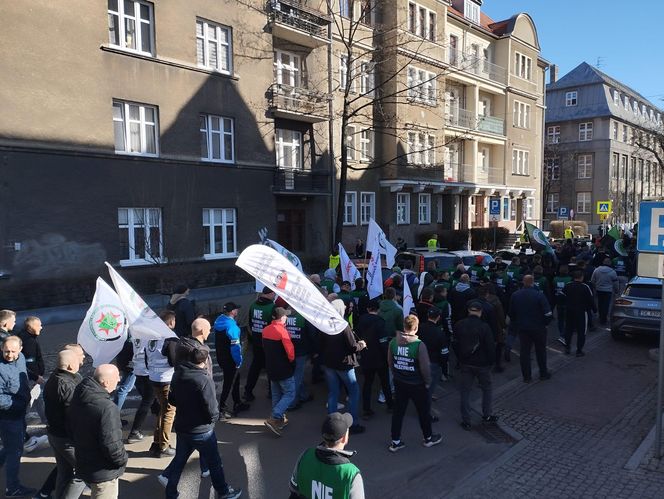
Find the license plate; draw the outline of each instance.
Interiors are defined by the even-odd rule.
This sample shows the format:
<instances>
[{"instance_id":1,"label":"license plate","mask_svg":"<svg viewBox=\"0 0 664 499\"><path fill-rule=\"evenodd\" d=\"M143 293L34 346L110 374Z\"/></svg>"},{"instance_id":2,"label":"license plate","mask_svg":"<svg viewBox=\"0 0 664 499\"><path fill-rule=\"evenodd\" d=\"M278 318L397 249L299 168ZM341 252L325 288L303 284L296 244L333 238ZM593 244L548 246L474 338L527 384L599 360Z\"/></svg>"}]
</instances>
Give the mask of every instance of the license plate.
<instances>
[{"instance_id":1,"label":"license plate","mask_svg":"<svg viewBox=\"0 0 664 499\"><path fill-rule=\"evenodd\" d=\"M639 310L639 315L643 317L647 317L660 318L661 316L661 312L656 310Z\"/></svg>"}]
</instances>

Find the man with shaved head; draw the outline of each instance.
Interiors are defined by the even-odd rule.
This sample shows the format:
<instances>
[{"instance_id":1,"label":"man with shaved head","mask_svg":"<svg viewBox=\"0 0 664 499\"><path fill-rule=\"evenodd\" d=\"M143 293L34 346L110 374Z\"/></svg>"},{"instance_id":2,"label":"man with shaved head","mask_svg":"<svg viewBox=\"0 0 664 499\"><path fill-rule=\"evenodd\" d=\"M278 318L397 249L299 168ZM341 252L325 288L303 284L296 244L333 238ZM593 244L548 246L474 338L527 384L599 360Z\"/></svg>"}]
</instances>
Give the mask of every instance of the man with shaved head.
<instances>
[{"instance_id":1,"label":"man with shaved head","mask_svg":"<svg viewBox=\"0 0 664 499\"><path fill-rule=\"evenodd\" d=\"M92 488L92 497L102 499L117 499L119 478L124 472L128 457L123 442L120 412L110 395L116 388L120 378L118 368L110 364L102 364L96 368L93 376L83 379L76 388L66 414L70 429L76 429L72 432L76 462L76 475Z\"/></svg>"}]
</instances>

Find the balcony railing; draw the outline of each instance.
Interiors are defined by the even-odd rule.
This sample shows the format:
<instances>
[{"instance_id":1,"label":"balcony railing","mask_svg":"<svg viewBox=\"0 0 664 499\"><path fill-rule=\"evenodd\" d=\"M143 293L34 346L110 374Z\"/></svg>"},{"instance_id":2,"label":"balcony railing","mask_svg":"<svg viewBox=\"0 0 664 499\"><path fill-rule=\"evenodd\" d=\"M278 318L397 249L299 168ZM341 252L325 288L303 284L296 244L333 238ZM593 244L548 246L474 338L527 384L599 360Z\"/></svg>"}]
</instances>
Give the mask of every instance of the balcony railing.
<instances>
[{"instance_id":1,"label":"balcony railing","mask_svg":"<svg viewBox=\"0 0 664 499\"><path fill-rule=\"evenodd\" d=\"M446 110L445 120L447 125L473 130L478 130L501 135L505 135L504 126L504 120L502 119L490 116L477 116L473 113L465 109L455 107L451 107Z\"/></svg>"},{"instance_id":2,"label":"balcony railing","mask_svg":"<svg viewBox=\"0 0 664 499\"><path fill-rule=\"evenodd\" d=\"M326 16L321 13L307 7L297 0L269 0L266 7L268 14L270 23L285 25L294 29L319 38L325 39L327 36L327 27L330 21Z\"/></svg>"},{"instance_id":3,"label":"balcony railing","mask_svg":"<svg viewBox=\"0 0 664 499\"><path fill-rule=\"evenodd\" d=\"M297 169L278 167L274 176L273 192L284 194L311 195L325 195L330 194L330 176L328 172L322 171Z\"/></svg>"},{"instance_id":4,"label":"balcony railing","mask_svg":"<svg viewBox=\"0 0 664 499\"><path fill-rule=\"evenodd\" d=\"M332 97L328 94L298 87L275 83L268 89L268 102L270 110L276 115L287 118L310 122L316 122L325 121L330 118L329 109L329 102Z\"/></svg>"},{"instance_id":5,"label":"balcony railing","mask_svg":"<svg viewBox=\"0 0 664 499\"><path fill-rule=\"evenodd\" d=\"M483 56L478 56L458 50L448 49L448 63L452 66L456 67L466 72L503 84L507 84L507 72L505 68L491 62Z\"/></svg>"},{"instance_id":6,"label":"balcony railing","mask_svg":"<svg viewBox=\"0 0 664 499\"><path fill-rule=\"evenodd\" d=\"M505 120L498 118L490 116L479 116L478 129L482 131L496 134L501 135L505 135Z\"/></svg>"}]
</instances>

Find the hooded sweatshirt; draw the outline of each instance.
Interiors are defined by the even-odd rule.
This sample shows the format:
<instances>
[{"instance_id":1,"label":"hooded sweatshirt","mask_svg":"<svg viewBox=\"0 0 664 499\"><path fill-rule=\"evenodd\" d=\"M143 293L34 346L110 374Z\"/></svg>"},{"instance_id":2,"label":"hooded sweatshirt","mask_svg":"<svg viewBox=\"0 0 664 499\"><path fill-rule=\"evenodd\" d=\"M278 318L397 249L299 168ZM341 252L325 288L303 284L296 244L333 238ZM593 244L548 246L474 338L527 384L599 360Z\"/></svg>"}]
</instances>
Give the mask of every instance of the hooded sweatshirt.
<instances>
[{"instance_id":1,"label":"hooded sweatshirt","mask_svg":"<svg viewBox=\"0 0 664 499\"><path fill-rule=\"evenodd\" d=\"M425 343L419 339L416 335L407 335L400 331L390 343L388 355L388 363L393 375L395 382L400 382L405 384L418 385L423 383L428 387L431 383L431 377L430 360ZM403 347L406 347L407 354L404 353Z\"/></svg>"},{"instance_id":2,"label":"hooded sweatshirt","mask_svg":"<svg viewBox=\"0 0 664 499\"><path fill-rule=\"evenodd\" d=\"M379 310L378 315L384 319L385 323L385 330L388 338L392 338L396 336L396 331L403 331L403 310L401 306L393 300L382 300L379 305Z\"/></svg>"},{"instance_id":3,"label":"hooded sweatshirt","mask_svg":"<svg viewBox=\"0 0 664 499\"><path fill-rule=\"evenodd\" d=\"M591 282L596 291L605 292L613 292L617 293L619 289L619 282L617 274L614 269L605 265L601 265L592 273Z\"/></svg>"},{"instance_id":4,"label":"hooded sweatshirt","mask_svg":"<svg viewBox=\"0 0 664 499\"><path fill-rule=\"evenodd\" d=\"M176 321L174 331L179 337L191 335L191 326L195 318L195 310L194 303L188 298L186 294L173 294L166 308L174 312Z\"/></svg>"}]
</instances>

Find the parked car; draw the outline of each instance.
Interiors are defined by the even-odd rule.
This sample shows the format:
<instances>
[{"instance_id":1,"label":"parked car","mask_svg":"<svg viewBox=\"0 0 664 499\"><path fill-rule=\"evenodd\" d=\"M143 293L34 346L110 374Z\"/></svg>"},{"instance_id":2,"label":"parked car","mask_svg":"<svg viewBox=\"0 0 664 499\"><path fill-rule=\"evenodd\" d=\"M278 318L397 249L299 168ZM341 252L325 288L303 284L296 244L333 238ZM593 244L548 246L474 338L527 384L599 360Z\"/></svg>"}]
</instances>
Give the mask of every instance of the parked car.
<instances>
[{"instance_id":1,"label":"parked car","mask_svg":"<svg viewBox=\"0 0 664 499\"><path fill-rule=\"evenodd\" d=\"M500 256L505 262L509 262L514 256L518 256L521 254L519 249L506 249L504 250L500 250L496 252L492 255L494 259ZM529 248L525 250L526 256L530 256L535 254L535 251Z\"/></svg>"},{"instance_id":2,"label":"parked car","mask_svg":"<svg viewBox=\"0 0 664 499\"><path fill-rule=\"evenodd\" d=\"M623 293L614 302L611 317L611 336L617 340L622 339L627 336L644 335L658 335L660 330L662 286L661 282L657 279L641 277L633 277L628 283Z\"/></svg>"},{"instance_id":3,"label":"parked car","mask_svg":"<svg viewBox=\"0 0 664 499\"><path fill-rule=\"evenodd\" d=\"M459 258L450 252L438 251L433 252L429 251L406 251L397 253L395 260L397 266L404 268L404 264L407 260L412 262L412 270L419 273L426 271L430 261L434 261L438 270L448 269L453 270Z\"/></svg>"},{"instance_id":4,"label":"parked car","mask_svg":"<svg viewBox=\"0 0 664 499\"><path fill-rule=\"evenodd\" d=\"M457 251L452 251L451 253L456 256L462 259L462 261L466 269L474 264L478 255L483 257L482 265L486 267L495 260L490 254L481 251L463 250L459 250Z\"/></svg>"}]
</instances>

